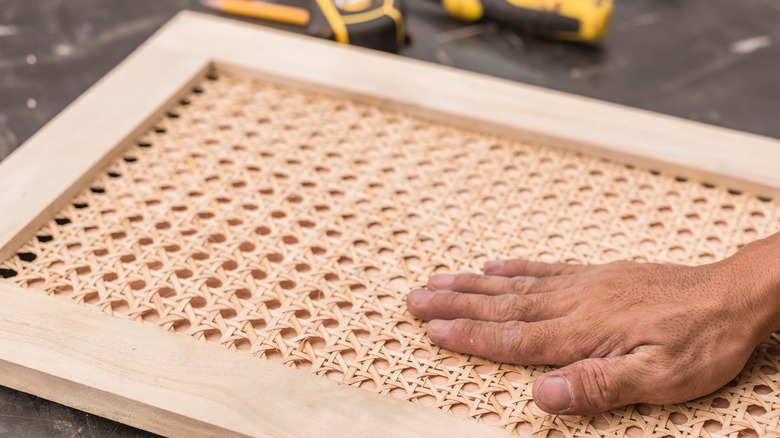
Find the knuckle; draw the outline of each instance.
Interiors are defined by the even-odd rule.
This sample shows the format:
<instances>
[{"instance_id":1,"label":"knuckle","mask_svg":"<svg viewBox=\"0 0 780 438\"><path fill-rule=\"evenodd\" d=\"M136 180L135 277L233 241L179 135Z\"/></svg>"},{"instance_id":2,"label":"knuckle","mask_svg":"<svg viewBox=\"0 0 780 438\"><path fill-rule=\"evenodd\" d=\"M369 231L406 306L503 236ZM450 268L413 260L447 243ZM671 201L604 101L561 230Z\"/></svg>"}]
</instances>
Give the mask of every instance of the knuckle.
<instances>
[{"instance_id":1,"label":"knuckle","mask_svg":"<svg viewBox=\"0 0 780 438\"><path fill-rule=\"evenodd\" d=\"M500 296L490 301L494 309L494 313L500 320L505 321L515 320L519 319L522 313L519 297L515 295L503 295L505 296Z\"/></svg>"},{"instance_id":2,"label":"knuckle","mask_svg":"<svg viewBox=\"0 0 780 438\"><path fill-rule=\"evenodd\" d=\"M535 283L531 289L533 293L537 295L544 292L548 292L552 291L559 290L572 284L566 280L562 280L563 277L552 276L554 277L545 277L536 279Z\"/></svg>"},{"instance_id":3,"label":"knuckle","mask_svg":"<svg viewBox=\"0 0 780 438\"><path fill-rule=\"evenodd\" d=\"M434 297L430 303L430 307L437 310L453 310L463 306L462 301L458 294L451 293L448 291L435 292Z\"/></svg>"},{"instance_id":4,"label":"knuckle","mask_svg":"<svg viewBox=\"0 0 780 438\"><path fill-rule=\"evenodd\" d=\"M535 279L534 284L532 288L534 292L538 292L542 291L549 290L551 285L555 284L555 282L560 277L551 276L553 277L543 277Z\"/></svg>"},{"instance_id":5,"label":"knuckle","mask_svg":"<svg viewBox=\"0 0 780 438\"><path fill-rule=\"evenodd\" d=\"M548 294L536 294L528 297L528 302L527 306L529 310L535 314L546 313L545 310L549 305L552 301L552 296Z\"/></svg>"},{"instance_id":6,"label":"knuckle","mask_svg":"<svg viewBox=\"0 0 780 438\"><path fill-rule=\"evenodd\" d=\"M512 309L512 319L520 321L535 321L539 319L539 311L543 300L540 298L528 296L515 296L511 307Z\"/></svg>"},{"instance_id":7,"label":"knuckle","mask_svg":"<svg viewBox=\"0 0 780 438\"><path fill-rule=\"evenodd\" d=\"M504 350L514 350L513 346L516 346L518 343L518 332L517 328L515 324L501 324L499 329L497 330L495 334L497 345L501 345Z\"/></svg>"},{"instance_id":8,"label":"knuckle","mask_svg":"<svg viewBox=\"0 0 780 438\"><path fill-rule=\"evenodd\" d=\"M533 350L533 343L526 339L524 332L524 327L525 323L519 322L511 324L504 324L504 328L501 334L501 342L509 356L508 361L513 363L530 365L528 358L533 358L535 354ZM533 362L533 359L529 361Z\"/></svg>"},{"instance_id":9,"label":"knuckle","mask_svg":"<svg viewBox=\"0 0 780 438\"><path fill-rule=\"evenodd\" d=\"M519 322L516 328L515 333L516 338L514 352L518 358L517 362L523 362L530 365L535 364L560 364L561 360L557 357L562 349L568 349L560 343L554 341L558 340L551 326L540 324Z\"/></svg>"},{"instance_id":10,"label":"knuckle","mask_svg":"<svg viewBox=\"0 0 780 438\"><path fill-rule=\"evenodd\" d=\"M508 353L512 345L506 324L494 323L475 323L471 332L471 336L468 340L468 350L477 355L502 362L512 361Z\"/></svg>"},{"instance_id":11,"label":"knuckle","mask_svg":"<svg viewBox=\"0 0 780 438\"><path fill-rule=\"evenodd\" d=\"M529 292L536 281L535 277L516 277L510 281L511 292L520 295L524 295Z\"/></svg>"},{"instance_id":12,"label":"knuckle","mask_svg":"<svg viewBox=\"0 0 780 438\"><path fill-rule=\"evenodd\" d=\"M605 409L614 406L618 401L620 397L620 388L609 378L609 374L605 368L602 361L584 361L580 372L580 376L583 388L583 394L588 406L598 409Z\"/></svg>"}]
</instances>

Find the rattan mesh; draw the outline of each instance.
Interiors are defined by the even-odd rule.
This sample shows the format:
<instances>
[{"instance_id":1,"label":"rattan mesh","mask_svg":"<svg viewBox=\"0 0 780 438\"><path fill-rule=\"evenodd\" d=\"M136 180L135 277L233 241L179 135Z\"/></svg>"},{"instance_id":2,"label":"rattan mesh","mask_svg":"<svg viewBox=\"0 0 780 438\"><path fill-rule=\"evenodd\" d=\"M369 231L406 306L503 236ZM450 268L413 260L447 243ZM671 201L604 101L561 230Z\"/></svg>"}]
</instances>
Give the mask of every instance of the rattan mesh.
<instances>
[{"instance_id":1,"label":"rattan mesh","mask_svg":"<svg viewBox=\"0 0 780 438\"><path fill-rule=\"evenodd\" d=\"M500 364L439 349L427 339L423 325L406 311L405 295L437 271L478 271L485 259L513 257L593 263L622 259L700 264L728 256L745 243L780 229L780 203L541 146L519 143L366 105L222 73L219 79L204 82L152 130L120 156L12 258L1 265L10 281L110 313L241 351L342 382L514 430L528 430L543 436L740 436L779 434L780 346L776 337L761 343L740 377L713 395L685 404L669 406L638 405L586 417L545 416L532 402L531 384L546 368Z\"/></svg>"}]
</instances>

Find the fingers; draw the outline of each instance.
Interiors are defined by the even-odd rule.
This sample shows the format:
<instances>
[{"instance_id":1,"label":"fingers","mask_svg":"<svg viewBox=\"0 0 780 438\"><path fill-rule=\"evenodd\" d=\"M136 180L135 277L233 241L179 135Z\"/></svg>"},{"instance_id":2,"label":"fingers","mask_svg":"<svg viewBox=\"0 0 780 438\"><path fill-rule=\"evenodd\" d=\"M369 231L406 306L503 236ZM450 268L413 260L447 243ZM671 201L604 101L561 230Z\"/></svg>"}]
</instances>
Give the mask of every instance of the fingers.
<instances>
[{"instance_id":1,"label":"fingers","mask_svg":"<svg viewBox=\"0 0 780 438\"><path fill-rule=\"evenodd\" d=\"M565 346L567 328L558 319L532 323L516 322L494 322L478 321L467 319L443 320L435 319L428 324L428 334L433 342L446 349L503 362L527 365L536 364L567 364L572 362L576 351Z\"/></svg>"},{"instance_id":2,"label":"fingers","mask_svg":"<svg viewBox=\"0 0 780 438\"><path fill-rule=\"evenodd\" d=\"M538 294L523 296L512 294L494 296L453 292L446 290L439 291L421 290L415 290L408 295L407 302L408 307L412 314L424 320L441 319L468 319L499 322L512 321L537 321L557 318L563 315L567 309L566 304L568 300L561 294Z\"/></svg>"},{"instance_id":3,"label":"fingers","mask_svg":"<svg viewBox=\"0 0 780 438\"><path fill-rule=\"evenodd\" d=\"M533 394L536 404L546 412L554 414L581 415L595 414L613 408L643 401L642 391L651 391L659 384L647 378L646 358L640 358L638 353L611 358L601 358L585 359L540 377L534 384Z\"/></svg>"},{"instance_id":4,"label":"fingers","mask_svg":"<svg viewBox=\"0 0 780 438\"><path fill-rule=\"evenodd\" d=\"M520 276L539 277L545 277L574 274L578 273L587 267L587 265L574 265L566 263L551 263L535 262L523 260L493 260L485 263L483 269L485 274L510 277Z\"/></svg>"},{"instance_id":5,"label":"fingers","mask_svg":"<svg viewBox=\"0 0 780 438\"><path fill-rule=\"evenodd\" d=\"M492 295L513 294L526 295L546 292L568 288L573 284L574 280L571 276L543 277L518 277L512 278L501 276L495 276L464 273L462 274L441 274L432 276L429 280L428 285L429 290L449 290L467 293Z\"/></svg>"}]
</instances>

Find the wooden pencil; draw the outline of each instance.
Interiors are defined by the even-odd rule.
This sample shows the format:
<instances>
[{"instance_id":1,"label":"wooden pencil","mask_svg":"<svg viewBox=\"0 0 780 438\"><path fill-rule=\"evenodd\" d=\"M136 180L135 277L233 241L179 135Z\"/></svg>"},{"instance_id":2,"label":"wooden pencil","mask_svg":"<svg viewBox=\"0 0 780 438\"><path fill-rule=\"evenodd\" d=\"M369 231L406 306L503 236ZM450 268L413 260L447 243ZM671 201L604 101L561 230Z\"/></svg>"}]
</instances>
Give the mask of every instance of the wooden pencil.
<instances>
[{"instance_id":1,"label":"wooden pencil","mask_svg":"<svg viewBox=\"0 0 780 438\"><path fill-rule=\"evenodd\" d=\"M309 23L310 15L308 10L301 8L279 4L260 1L236 0L202 0L202 4L206 7L226 13L272 21L300 26L305 26Z\"/></svg>"}]
</instances>

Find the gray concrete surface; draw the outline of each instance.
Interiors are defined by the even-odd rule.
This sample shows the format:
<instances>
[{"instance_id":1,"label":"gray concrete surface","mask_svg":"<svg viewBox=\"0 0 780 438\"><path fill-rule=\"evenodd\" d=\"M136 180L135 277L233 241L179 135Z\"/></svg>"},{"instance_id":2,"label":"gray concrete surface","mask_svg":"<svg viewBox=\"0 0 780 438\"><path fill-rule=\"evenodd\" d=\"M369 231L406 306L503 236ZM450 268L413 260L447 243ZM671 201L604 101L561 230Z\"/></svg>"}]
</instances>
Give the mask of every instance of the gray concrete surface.
<instances>
[{"instance_id":1,"label":"gray concrete surface","mask_svg":"<svg viewBox=\"0 0 780 438\"><path fill-rule=\"evenodd\" d=\"M403 50L403 55L497 76L732 128L780 138L780 0L618 0L611 34L600 48L523 38L490 25L465 26L449 19L434 2L410 0L408 25L416 37L413 45ZM16 148L120 61L180 9L202 10L194 0L0 0L0 160ZM150 434L0 386L0 437L32 436L49 437L144 437Z\"/></svg>"}]
</instances>

